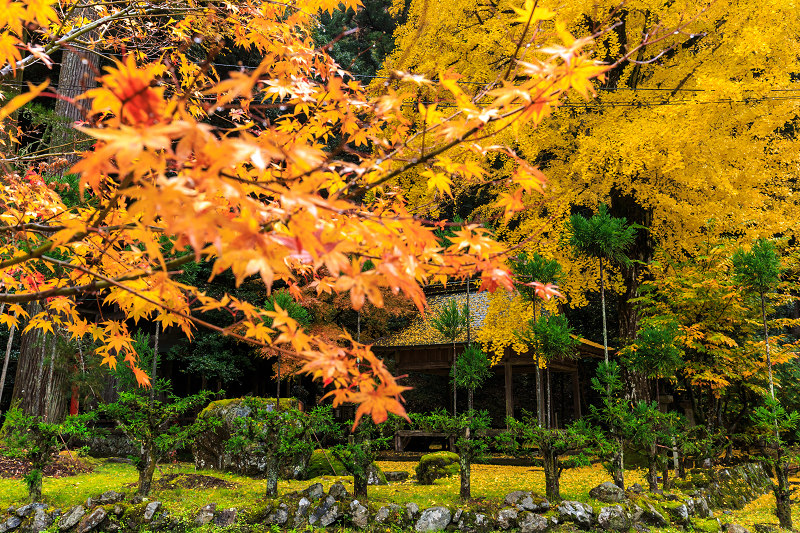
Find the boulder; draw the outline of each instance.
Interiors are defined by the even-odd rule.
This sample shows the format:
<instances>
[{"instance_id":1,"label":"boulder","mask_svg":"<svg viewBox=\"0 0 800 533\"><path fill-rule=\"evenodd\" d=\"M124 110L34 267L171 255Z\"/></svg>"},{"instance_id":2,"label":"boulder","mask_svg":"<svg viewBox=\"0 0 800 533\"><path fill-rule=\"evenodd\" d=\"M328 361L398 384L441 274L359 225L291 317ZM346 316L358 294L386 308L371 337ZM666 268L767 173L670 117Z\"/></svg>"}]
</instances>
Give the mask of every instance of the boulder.
<instances>
[{"instance_id":1,"label":"boulder","mask_svg":"<svg viewBox=\"0 0 800 533\"><path fill-rule=\"evenodd\" d=\"M738 524L733 523L727 524L725 529L726 533L751 533L749 530L742 526Z\"/></svg>"},{"instance_id":2,"label":"boulder","mask_svg":"<svg viewBox=\"0 0 800 533\"><path fill-rule=\"evenodd\" d=\"M267 462L265 456L249 451L232 453L227 450L226 443L233 433L236 419L249 416L250 410L241 398L212 401L197 417L201 418L214 419L220 423L215 429L200 433L195 440L192 451L194 456L195 466L199 469L208 469L226 471L249 476L265 476ZM311 452L298 454L281 465L281 477L288 479L305 479ZM299 407L298 400L291 398L281 398L281 407ZM269 409L276 406L276 398L257 398Z\"/></svg>"},{"instance_id":3,"label":"boulder","mask_svg":"<svg viewBox=\"0 0 800 533\"><path fill-rule=\"evenodd\" d=\"M642 512L641 517L645 524L656 527L668 527L669 522L664 515L651 504L647 502Z\"/></svg>"},{"instance_id":4,"label":"boulder","mask_svg":"<svg viewBox=\"0 0 800 533\"><path fill-rule=\"evenodd\" d=\"M20 526L22 522L21 518L17 516L11 516L5 521L0 524L0 533L5 533L14 530Z\"/></svg>"},{"instance_id":5,"label":"boulder","mask_svg":"<svg viewBox=\"0 0 800 533\"><path fill-rule=\"evenodd\" d=\"M470 511L462 512L457 522L453 521L459 531L466 533L485 533L493 529L492 521L487 515Z\"/></svg>"},{"instance_id":6,"label":"boulder","mask_svg":"<svg viewBox=\"0 0 800 533\"><path fill-rule=\"evenodd\" d=\"M627 497L624 490L613 483L607 481L595 487L589 491L589 496L605 503L619 503L625 501Z\"/></svg>"},{"instance_id":7,"label":"boulder","mask_svg":"<svg viewBox=\"0 0 800 533\"><path fill-rule=\"evenodd\" d=\"M309 525L316 527L328 527L341 517L338 504L335 499L330 496L328 496L320 502L309 517L308 521Z\"/></svg>"},{"instance_id":8,"label":"boulder","mask_svg":"<svg viewBox=\"0 0 800 533\"><path fill-rule=\"evenodd\" d=\"M452 452L442 451L424 455L421 457L416 469L417 483L425 485L431 485L437 479L458 475L460 470L459 463L459 456Z\"/></svg>"},{"instance_id":9,"label":"boulder","mask_svg":"<svg viewBox=\"0 0 800 533\"><path fill-rule=\"evenodd\" d=\"M510 508L504 508L498 512L496 521L499 528L503 530L508 530L516 527L517 523L518 513L516 509Z\"/></svg>"},{"instance_id":10,"label":"boulder","mask_svg":"<svg viewBox=\"0 0 800 533\"><path fill-rule=\"evenodd\" d=\"M401 516L401 512L402 508L396 504L391 504L389 505L380 507L375 516L375 521L380 524L396 524L399 520Z\"/></svg>"},{"instance_id":11,"label":"boulder","mask_svg":"<svg viewBox=\"0 0 800 533\"><path fill-rule=\"evenodd\" d=\"M323 475L338 476L347 476L349 473L345 465L329 450L318 449L313 451L310 457L306 471L306 479L312 479Z\"/></svg>"},{"instance_id":12,"label":"boulder","mask_svg":"<svg viewBox=\"0 0 800 533\"><path fill-rule=\"evenodd\" d=\"M37 510L42 509L40 510L48 509L49 505L42 503L36 502L24 505L15 510L15 514L20 517L23 518L27 517L33 514Z\"/></svg>"},{"instance_id":13,"label":"boulder","mask_svg":"<svg viewBox=\"0 0 800 533\"><path fill-rule=\"evenodd\" d=\"M331 485L329 490L328 495L337 501L350 496L346 488L342 483L338 481Z\"/></svg>"},{"instance_id":14,"label":"boulder","mask_svg":"<svg viewBox=\"0 0 800 533\"><path fill-rule=\"evenodd\" d=\"M194 525L198 527L205 525L209 523L213 520L216 509L216 503L209 503L200 509L194 519Z\"/></svg>"},{"instance_id":15,"label":"boulder","mask_svg":"<svg viewBox=\"0 0 800 533\"><path fill-rule=\"evenodd\" d=\"M308 518L310 510L312 503L308 498L303 497L299 500L297 509L295 513L294 520L294 529L302 529L308 522Z\"/></svg>"},{"instance_id":16,"label":"boulder","mask_svg":"<svg viewBox=\"0 0 800 533\"><path fill-rule=\"evenodd\" d=\"M388 482L401 482L407 480L410 474L406 471L385 471L384 474L385 477Z\"/></svg>"},{"instance_id":17,"label":"boulder","mask_svg":"<svg viewBox=\"0 0 800 533\"><path fill-rule=\"evenodd\" d=\"M96 500L98 503L103 505L120 502L124 499L124 494L111 490L110 490L103 493L103 494L96 498Z\"/></svg>"},{"instance_id":18,"label":"boulder","mask_svg":"<svg viewBox=\"0 0 800 533\"><path fill-rule=\"evenodd\" d=\"M321 499L325 494L323 486L321 483L314 483L303 491L302 494L306 497L313 502Z\"/></svg>"},{"instance_id":19,"label":"boulder","mask_svg":"<svg viewBox=\"0 0 800 533\"><path fill-rule=\"evenodd\" d=\"M576 501L562 501L557 508L559 519L562 523L566 521L575 523L581 527L588 528L592 526L594 510L590 505Z\"/></svg>"},{"instance_id":20,"label":"boulder","mask_svg":"<svg viewBox=\"0 0 800 533\"><path fill-rule=\"evenodd\" d=\"M33 518L31 522L30 529L31 533L39 533L49 528L53 524L54 520L44 509L39 508L34 511Z\"/></svg>"},{"instance_id":21,"label":"boulder","mask_svg":"<svg viewBox=\"0 0 800 533\"><path fill-rule=\"evenodd\" d=\"M63 531L71 528L78 524L78 523L85 514L85 509L82 505L78 505L73 507L65 514L60 519L58 525L59 530Z\"/></svg>"},{"instance_id":22,"label":"boulder","mask_svg":"<svg viewBox=\"0 0 800 533\"><path fill-rule=\"evenodd\" d=\"M417 521L414 526L415 531L419 532L438 531L444 530L451 523L451 514L448 508L438 506L426 509L422 512L420 517ZM448 452L439 452L442 453L450 453Z\"/></svg>"},{"instance_id":23,"label":"boulder","mask_svg":"<svg viewBox=\"0 0 800 533\"><path fill-rule=\"evenodd\" d=\"M230 508L219 511L214 517L213 522L216 527L227 527L231 526L236 522L236 518L238 513L236 508Z\"/></svg>"},{"instance_id":24,"label":"boulder","mask_svg":"<svg viewBox=\"0 0 800 533\"><path fill-rule=\"evenodd\" d=\"M620 531L628 531L631 526L631 522L624 509L619 505L615 505L613 506L603 507L597 517L598 524L605 530Z\"/></svg>"},{"instance_id":25,"label":"boulder","mask_svg":"<svg viewBox=\"0 0 800 533\"><path fill-rule=\"evenodd\" d=\"M406 510L406 518L408 522L412 523L417 520L420 515L420 508L415 502L409 502L405 504Z\"/></svg>"},{"instance_id":26,"label":"boulder","mask_svg":"<svg viewBox=\"0 0 800 533\"><path fill-rule=\"evenodd\" d=\"M289 508L285 503L281 502L266 518L266 523L270 525L283 526L288 522L289 518Z\"/></svg>"},{"instance_id":27,"label":"boulder","mask_svg":"<svg viewBox=\"0 0 800 533\"><path fill-rule=\"evenodd\" d=\"M370 466L368 470L367 477L367 484L379 486L389 484L383 472L378 465L373 462Z\"/></svg>"},{"instance_id":28,"label":"boulder","mask_svg":"<svg viewBox=\"0 0 800 533\"><path fill-rule=\"evenodd\" d=\"M105 509L101 507L99 507L83 518L77 525L76 533L86 533L94 529L100 525L107 516Z\"/></svg>"},{"instance_id":29,"label":"boulder","mask_svg":"<svg viewBox=\"0 0 800 533\"><path fill-rule=\"evenodd\" d=\"M160 509L163 504L159 501L155 501L148 503L145 507L143 518L145 521L149 521L153 520L154 516Z\"/></svg>"},{"instance_id":30,"label":"boulder","mask_svg":"<svg viewBox=\"0 0 800 533\"><path fill-rule=\"evenodd\" d=\"M675 503L664 504L664 507L671 519L675 524L685 526L689 524L689 511L687 505L684 503L679 502Z\"/></svg>"},{"instance_id":31,"label":"boulder","mask_svg":"<svg viewBox=\"0 0 800 533\"><path fill-rule=\"evenodd\" d=\"M367 507L363 505L357 500L353 500L350 504L351 521L354 526L360 529L366 529L369 525L369 512Z\"/></svg>"},{"instance_id":32,"label":"boulder","mask_svg":"<svg viewBox=\"0 0 800 533\"><path fill-rule=\"evenodd\" d=\"M550 502L545 498L529 491L515 491L506 495L504 501L507 506L515 507L518 511L545 512L550 509Z\"/></svg>"},{"instance_id":33,"label":"boulder","mask_svg":"<svg viewBox=\"0 0 800 533\"><path fill-rule=\"evenodd\" d=\"M697 516L701 518L714 518L714 513L710 508L707 501L704 497L695 497L687 501L687 505L689 508L690 514Z\"/></svg>"},{"instance_id":34,"label":"boulder","mask_svg":"<svg viewBox=\"0 0 800 533\"><path fill-rule=\"evenodd\" d=\"M546 518L538 514L524 510L518 517L518 524L520 529L520 533L541 533L547 530L549 525Z\"/></svg>"}]
</instances>

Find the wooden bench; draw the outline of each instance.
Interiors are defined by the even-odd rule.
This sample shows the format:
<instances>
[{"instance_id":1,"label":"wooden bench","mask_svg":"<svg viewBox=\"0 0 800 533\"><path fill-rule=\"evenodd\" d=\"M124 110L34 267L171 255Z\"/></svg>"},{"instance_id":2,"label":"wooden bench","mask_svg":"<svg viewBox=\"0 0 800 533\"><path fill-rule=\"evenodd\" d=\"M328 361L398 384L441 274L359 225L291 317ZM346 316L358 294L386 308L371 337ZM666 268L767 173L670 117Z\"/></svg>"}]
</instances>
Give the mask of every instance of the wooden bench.
<instances>
[{"instance_id":1,"label":"wooden bench","mask_svg":"<svg viewBox=\"0 0 800 533\"><path fill-rule=\"evenodd\" d=\"M447 433L439 432L422 431L412 430L399 430L395 432L394 439L394 447L395 451L400 452L404 451L413 438L425 438L429 441L433 439L441 439L447 441L449 451L455 452L455 436Z\"/></svg>"}]
</instances>

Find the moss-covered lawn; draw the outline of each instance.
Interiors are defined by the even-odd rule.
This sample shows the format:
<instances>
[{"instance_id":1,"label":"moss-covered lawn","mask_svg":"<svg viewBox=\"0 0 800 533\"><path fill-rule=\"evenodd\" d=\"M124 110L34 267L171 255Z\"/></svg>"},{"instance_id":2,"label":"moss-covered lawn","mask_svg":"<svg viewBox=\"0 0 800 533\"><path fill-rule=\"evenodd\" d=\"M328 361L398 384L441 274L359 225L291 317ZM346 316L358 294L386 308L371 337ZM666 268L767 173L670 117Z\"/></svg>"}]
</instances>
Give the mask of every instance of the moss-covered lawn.
<instances>
[{"instance_id":1,"label":"moss-covered lawn","mask_svg":"<svg viewBox=\"0 0 800 533\"><path fill-rule=\"evenodd\" d=\"M162 475L180 473L202 474L223 479L234 484L234 488L179 488L154 491L151 497L159 500L175 513L192 517L202 505L215 501L219 508L236 507L240 509L257 507L265 486L265 481L235 475L210 471L197 471L191 464L179 463L162 466L156 474L156 480ZM93 473L55 479L46 478L44 482L44 499L56 508L67 508L108 490L130 493L134 491L137 475L134 467L128 464L111 463L98 459L89 459L96 468ZM543 493L543 470L539 467L474 465L472 479L473 497L490 506L494 501L499 506L504 496L514 490L528 490ZM369 486L370 501L375 505L394 502L414 502L423 507L437 505L458 506L458 477L438 481L432 486L420 486L409 481L382 486ZM566 499L577 499L598 506L604 505L592 500L587 493L592 487L611 479L601 465L595 465L564 471L561 483L562 496ZM736 522L752 530L755 523L778 524L774 514L774 496L766 495L729 516L716 512L723 522ZM0 478L0 508L25 503L26 491L22 480ZM316 480L328 488L334 481L341 481L352 490L352 477L323 476L312 481L281 481L278 488L281 493L304 489ZM385 471L403 470L413 473L416 462L378 462ZM627 471L627 484L638 482L644 484L643 471ZM800 523L800 507L793 511L796 523Z\"/></svg>"}]
</instances>

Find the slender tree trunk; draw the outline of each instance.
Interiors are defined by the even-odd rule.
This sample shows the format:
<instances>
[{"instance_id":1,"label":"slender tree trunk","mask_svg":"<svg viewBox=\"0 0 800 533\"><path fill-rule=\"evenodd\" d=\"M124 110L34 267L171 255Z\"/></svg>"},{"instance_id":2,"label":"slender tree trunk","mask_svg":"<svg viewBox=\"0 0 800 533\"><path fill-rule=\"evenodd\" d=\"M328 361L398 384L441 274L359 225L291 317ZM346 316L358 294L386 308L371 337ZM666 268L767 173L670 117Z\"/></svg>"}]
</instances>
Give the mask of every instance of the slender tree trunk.
<instances>
[{"instance_id":1,"label":"slender tree trunk","mask_svg":"<svg viewBox=\"0 0 800 533\"><path fill-rule=\"evenodd\" d=\"M671 488L671 483L669 463L668 461L663 462L662 477L662 488L665 493Z\"/></svg>"},{"instance_id":2,"label":"slender tree trunk","mask_svg":"<svg viewBox=\"0 0 800 533\"><path fill-rule=\"evenodd\" d=\"M552 502L557 502L561 500L560 491L560 475L559 471L560 467L559 463L558 456L549 445L541 446L540 452L542 453L545 479L546 498Z\"/></svg>"},{"instance_id":3,"label":"slender tree trunk","mask_svg":"<svg viewBox=\"0 0 800 533\"><path fill-rule=\"evenodd\" d=\"M34 329L20 335L20 352L15 375L14 386L12 394L12 403L18 405L22 412L28 415L41 415L41 406L44 393L42 382L38 377L39 371L43 364L42 358L43 354L42 350L43 336L41 330ZM27 307L26 311L31 317L42 311L39 302L31 302Z\"/></svg>"},{"instance_id":4,"label":"slender tree trunk","mask_svg":"<svg viewBox=\"0 0 800 533\"><path fill-rule=\"evenodd\" d=\"M607 365L609 361L608 348L607 325L606 312L605 297L603 269L603 262L602 257L599 260L600 288L601 294L601 303L602 321L603 335L604 357L604 361Z\"/></svg>"},{"instance_id":5,"label":"slender tree trunk","mask_svg":"<svg viewBox=\"0 0 800 533\"><path fill-rule=\"evenodd\" d=\"M16 326L12 324L9 334L9 340L8 338L2 372L0 375L0 405L2 405L3 394L5 386L6 379L8 366L10 359L14 336L16 330Z\"/></svg>"},{"instance_id":6,"label":"slender tree trunk","mask_svg":"<svg viewBox=\"0 0 800 533\"><path fill-rule=\"evenodd\" d=\"M275 453L270 453L267 458L266 469L266 479L267 481L265 493L266 497L272 497L276 496L278 492L277 490L279 469L277 457Z\"/></svg>"},{"instance_id":7,"label":"slender tree trunk","mask_svg":"<svg viewBox=\"0 0 800 533\"><path fill-rule=\"evenodd\" d=\"M150 447L143 446L141 454L141 463L139 466L139 481L137 495L143 497L147 497L150 493L152 487L152 483L156 465L154 450Z\"/></svg>"},{"instance_id":8,"label":"slender tree trunk","mask_svg":"<svg viewBox=\"0 0 800 533\"><path fill-rule=\"evenodd\" d=\"M159 345L160 323L156 321L156 327L154 339L153 358L151 372L151 378L150 399L151 405L155 399L155 384L157 377L157 373L159 353Z\"/></svg>"},{"instance_id":9,"label":"slender tree trunk","mask_svg":"<svg viewBox=\"0 0 800 533\"><path fill-rule=\"evenodd\" d=\"M464 501L471 499L471 463L469 454L462 451L459 455L460 477L460 498ZM469 439L469 428L466 431L467 435L466 438Z\"/></svg>"},{"instance_id":10,"label":"slender tree trunk","mask_svg":"<svg viewBox=\"0 0 800 533\"><path fill-rule=\"evenodd\" d=\"M658 490L658 476L657 453L657 448L654 442L650 447L648 455L648 465L647 480L649 489L652 493Z\"/></svg>"},{"instance_id":11,"label":"slender tree trunk","mask_svg":"<svg viewBox=\"0 0 800 533\"><path fill-rule=\"evenodd\" d=\"M616 437L617 445L616 449L612 458L612 475L614 484L623 490L625 489L624 472L624 441L620 438Z\"/></svg>"},{"instance_id":12,"label":"slender tree trunk","mask_svg":"<svg viewBox=\"0 0 800 533\"><path fill-rule=\"evenodd\" d=\"M787 466L783 461L783 456L782 449L778 449L778 459L775 465L775 472L777 480L777 484L773 488L776 500L776 513L779 520L780 527L793 532L793 524L791 512L791 491L788 477Z\"/></svg>"},{"instance_id":13,"label":"slender tree trunk","mask_svg":"<svg viewBox=\"0 0 800 533\"><path fill-rule=\"evenodd\" d=\"M546 396L546 419L547 423L546 427L549 429L552 429L551 408L551 374L549 366L546 370L546 383L547 387Z\"/></svg>"},{"instance_id":14,"label":"slender tree trunk","mask_svg":"<svg viewBox=\"0 0 800 533\"><path fill-rule=\"evenodd\" d=\"M53 400L52 398L53 378L54 369L57 350L57 335L54 333L51 344L51 350L49 364L48 380L47 381L45 397L45 403L43 415L46 422L50 422L51 420L49 416L50 406Z\"/></svg>"},{"instance_id":15,"label":"slender tree trunk","mask_svg":"<svg viewBox=\"0 0 800 533\"><path fill-rule=\"evenodd\" d=\"M453 416L456 416L457 412L457 387L454 379L453 381ZM456 359L456 343L454 338L453 343L453 374L455 377Z\"/></svg>"},{"instance_id":16,"label":"slender tree trunk","mask_svg":"<svg viewBox=\"0 0 800 533\"><path fill-rule=\"evenodd\" d=\"M544 413L543 402L543 394L542 375L541 369L539 365L539 357L537 353L536 358L536 370L535 374L536 380L536 389L537 411L537 416L538 426L541 427L543 426Z\"/></svg>"}]
</instances>

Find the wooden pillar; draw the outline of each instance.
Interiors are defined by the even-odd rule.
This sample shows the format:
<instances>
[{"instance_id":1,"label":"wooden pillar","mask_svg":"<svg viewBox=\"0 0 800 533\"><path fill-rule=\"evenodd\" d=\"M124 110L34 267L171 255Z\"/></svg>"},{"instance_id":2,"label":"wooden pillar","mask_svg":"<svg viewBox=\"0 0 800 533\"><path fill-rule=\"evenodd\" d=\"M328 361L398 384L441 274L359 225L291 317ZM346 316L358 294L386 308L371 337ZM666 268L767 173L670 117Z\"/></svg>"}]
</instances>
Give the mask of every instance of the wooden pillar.
<instances>
[{"instance_id":1,"label":"wooden pillar","mask_svg":"<svg viewBox=\"0 0 800 533\"><path fill-rule=\"evenodd\" d=\"M513 382L513 376L511 363L507 360L504 364L505 384L505 394L506 416L514 416Z\"/></svg>"},{"instance_id":2,"label":"wooden pillar","mask_svg":"<svg viewBox=\"0 0 800 533\"><path fill-rule=\"evenodd\" d=\"M579 373L577 369L572 373L573 389L574 415L576 420L582 418L581 407L580 387L579 380Z\"/></svg>"}]
</instances>

